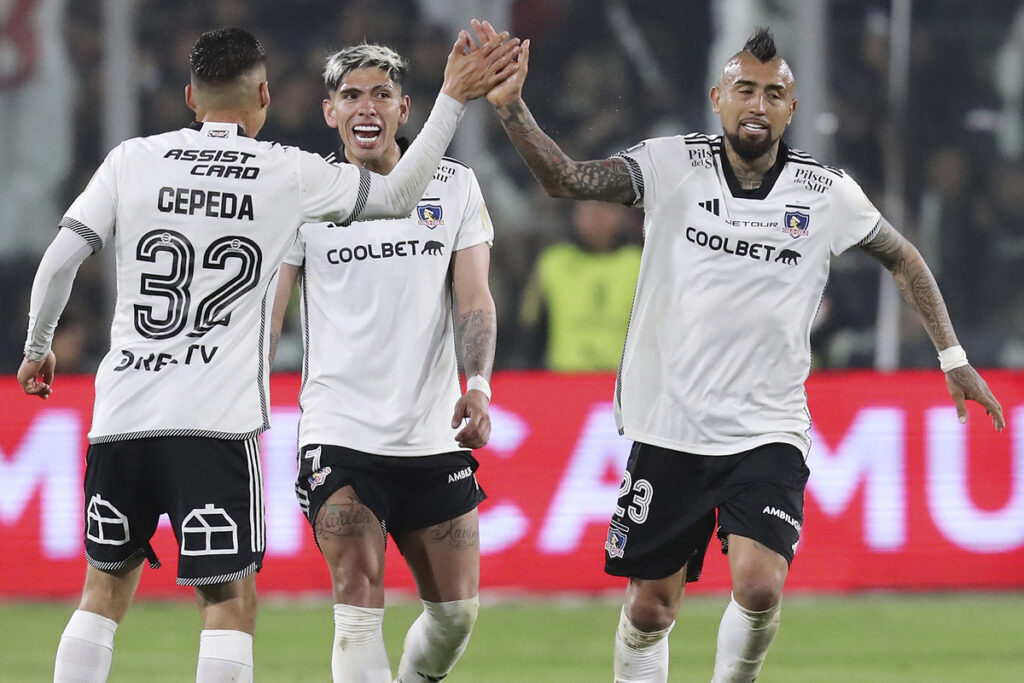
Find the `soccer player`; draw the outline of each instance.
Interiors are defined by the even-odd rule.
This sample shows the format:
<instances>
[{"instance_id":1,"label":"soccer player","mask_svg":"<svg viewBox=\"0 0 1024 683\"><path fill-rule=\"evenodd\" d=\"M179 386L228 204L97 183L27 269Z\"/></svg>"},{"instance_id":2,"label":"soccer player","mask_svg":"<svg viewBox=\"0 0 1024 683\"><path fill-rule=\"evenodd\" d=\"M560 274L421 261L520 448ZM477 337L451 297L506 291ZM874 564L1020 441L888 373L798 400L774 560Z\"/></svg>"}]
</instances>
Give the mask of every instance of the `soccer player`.
<instances>
[{"instance_id":1,"label":"soccer player","mask_svg":"<svg viewBox=\"0 0 1024 683\"><path fill-rule=\"evenodd\" d=\"M392 677L382 635L385 550L389 533L414 575L423 610L406 635L397 682L440 681L451 671L467 645L478 611L479 562L478 505L485 496L474 475L478 465L470 450L484 446L490 434L489 385L496 340L495 306L488 285L492 225L473 171L459 160L443 157L416 208L401 219L362 223L345 228L326 221L304 224L282 268L273 318L274 337L278 336L295 281L300 282L304 353L296 492L332 576L335 626L331 664L334 682L391 683ZM327 58L323 75L327 96L322 105L327 126L337 129L342 144L333 157L340 165L389 174L408 153L407 141L395 134L409 116L410 99L402 90L408 64L391 48L365 43L340 50ZM459 384L458 359L468 379L464 395Z\"/></svg>"},{"instance_id":2,"label":"soccer player","mask_svg":"<svg viewBox=\"0 0 1024 683\"><path fill-rule=\"evenodd\" d=\"M983 405L998 431L1005 426L1001 408L960 347L935 281L918 251L882 217L850 176L786 145L781 138L795 111L794 78L767 29L761 29L726 63L710 97L724 132L649 139L609 159L579 162L569 158L538 126L520 96L529 58L529 41L524 41L517 74L487 95L508 135L549 196L617 202L643 207L645 243L637 289L616 386L615 405L620 432L634 441L607 538L606 572L629 579L615 640L615 681L666 681L668 670L668 639L688 581L696 581L715 529L731 568L732 596L720 623L713 683L755 680L778 627L781 593L800 536L810 424L803 383L810 370L809 330L827 279L830 257L856 245L889 269L905 299L914 307L934 344L961 422L967 420L966 398ZM479 37L494 34L476 24Z\"/></svg>"},{"instance_id":3,"label":"soccer player","mask_svg":"<svg viewBox=\"0 0 1024 683\"><path fill-rule=\"evenodd\" d=\"M85 479L87 572L82 598L61 639L55 662L55 681L105 681L110 666L114 635L141 578L143 557L158 566L150 541L161 513L168 513L179 545L178 584L195 587L203 620L196 681L252 680L252 639L256 610L254 574L261 568L265 542L258 434L268 428L269 315L280 263L304 220L333 220L344 226L353 220L408 215L436 168L468 99L478 97L513 69L514 40L502 45L501 35L478 49L463 31L449 56L444 83L431 117L401 163L386 178L353 166L335 166L310 153L252 139L265 122L269 97L263 48L251 34L237 28L204 32L190 53L191 81L184 93L197 122L182 130L126 141L111 152L60 223L61 230L42 258L33 286L25 358L17 374L25 392L45 398L51 393L56 360L49 344L79 265L87 256L112 243L116 254L117 296L109 350L97 372L96 395Z\"/></svg>"}]
</instances>

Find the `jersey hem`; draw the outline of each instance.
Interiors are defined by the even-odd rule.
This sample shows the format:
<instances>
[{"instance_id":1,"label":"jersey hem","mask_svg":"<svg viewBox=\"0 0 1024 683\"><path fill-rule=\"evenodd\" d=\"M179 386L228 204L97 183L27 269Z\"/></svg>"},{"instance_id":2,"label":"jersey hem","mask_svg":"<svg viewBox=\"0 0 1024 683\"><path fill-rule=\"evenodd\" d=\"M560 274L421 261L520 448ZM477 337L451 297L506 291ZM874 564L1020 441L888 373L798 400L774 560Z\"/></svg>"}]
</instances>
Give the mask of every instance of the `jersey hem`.
<instances>
[{"instance_id":1,"label":"jersey hem","mask_svg":"<svg viewBox=\"0 0 1024 683\"><path fill-rule=\"evenodd\" d=\"M209 577L190 578L184 577L178 577L176 580L177 585L184 586L205 586L215 584L226 583L244 578L256 572L260 571L261 567L260 563L255 561L247 567L239 571L232 573Z\"/></svg>"},{"instance_id":2,"label":"jersey hem","mask_svg":"<svg viewBox=\"0 0 1024 683\"><path fill-rule=\"evenodd\" d=\"M170 437L193 437L232 440L243 440L252 438L269 429L269 424L264 423L261 427L242 433L195 429L171 429L151 430L104 435L89 435L89 444L100 444L118 441L124 441L149 438Z\"/></svg>"},{"instance_id":3,"label":"jersey hem","mask_svg":"<svg viewBox=\"0 0 1024 683\"><path fill-rule=\"evenodd\" d=\"M802 439L797 434L781 432L765 434L754 438L738 441L733 445L712 446L705 444L695 444L676 441L642 433L625 428L622 435L634 441L671 450L699 455L712 456L723 456L737 454L772 443L784 443L796 447L806 461L810 445L809 440Z\"/></svg>"},{"instance_id":4,"label":"jersey hem","mask_svg":"<svg viewBox=\"0 0 1024 683\"><path fill-rule=\"evenodd\" d=\"M438 445L434 448L416 448L408 450L404 450L368 444L362 444L349 440L308 438L299 440L299 451L309 446L324 445L349 449L372 455L402 457L425 457L463 451L472 452L472 449L462 448L457 443L453 437L449 445Z\"/></svg>"}]
</instances>

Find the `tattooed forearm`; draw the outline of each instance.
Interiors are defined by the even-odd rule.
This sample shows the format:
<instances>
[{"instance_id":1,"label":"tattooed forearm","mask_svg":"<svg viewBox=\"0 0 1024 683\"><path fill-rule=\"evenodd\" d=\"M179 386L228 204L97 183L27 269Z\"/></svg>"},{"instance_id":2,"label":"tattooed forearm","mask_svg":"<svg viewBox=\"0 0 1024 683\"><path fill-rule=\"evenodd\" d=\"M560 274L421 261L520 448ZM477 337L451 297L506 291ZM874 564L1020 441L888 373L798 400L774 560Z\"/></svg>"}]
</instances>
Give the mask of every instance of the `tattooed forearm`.
<instances>
[{"instance_id":1,"label":"tattooed forearm","mask_svg":"<svg viewBox=\"0 0 1024 683\"><path fill-rule=\"evenodd\" d=\"M474 309L459 316L457 334L460 356L466 376L482 375L486 378L490 378L492 371L496 340L496 316L493 310Z\"/></svg>"},{"instance_id":2,"label":"tattooed forearm","mask_svg":"<svg viewBox=\"0 0 1024 683\"><path fill-rule=\"evenodd\" d=\"M495 109L508 136L534 175L550 196L598 200L631 204L636 196L628 170L623 160L614 158L579 162L572 159L541 129L524 103L520 100Z\"/></svg>"},{"instance_id":3,"label":"tattooed forearm","mask_svg":"<svg viewBox=\"0 0 1024 683\"><path fill-rule=\"evenodd\" d=\"M890 271L903 298L914 308L931 340L939 351L958 344L947 309L935 278L917 249L904 238L882 218L874 237L860 246L874 257Z\"/></svg>"},{"instance_id":4,"label":"tattooed forearm","mask_svg":"<svg viewBox=\"0 0 1024 683\"><path fill-rule=\"evenodd\" d=\"M477 528L468 524L461 524L456 520L436 524L428 529L430 541L437 543L443 542L456 549L469 549L479 547L479 533Z\"/></svg>"},{"instance_id":5,"label":"tattooed forearm","mask_svg":"<svg viewBox=\"0 0 1024 683\"><path fill-rule=\"evenodd\" d=\"M364 505L355 499L349 498L345 503L325 503L318 511L314 528L315 534L319 540L328 537L360 537L372 532L379 532L379 527L371 511Z\"/></svg>"}]
</instances>

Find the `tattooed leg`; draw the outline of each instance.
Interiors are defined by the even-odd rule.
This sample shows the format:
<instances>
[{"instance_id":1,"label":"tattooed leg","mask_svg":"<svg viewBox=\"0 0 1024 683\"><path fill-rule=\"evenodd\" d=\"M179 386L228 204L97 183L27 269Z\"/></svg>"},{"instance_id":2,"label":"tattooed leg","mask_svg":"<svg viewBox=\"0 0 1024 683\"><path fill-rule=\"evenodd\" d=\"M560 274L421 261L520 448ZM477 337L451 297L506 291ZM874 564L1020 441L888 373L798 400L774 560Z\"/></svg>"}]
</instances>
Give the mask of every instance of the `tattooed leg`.
<instances>
[{"instance_id":1,"label":"tattooed leg","mask_svg":"<svg viewBox=\"0 0 1024 683\"><path fill-rule=\"evenodd\" d=\"M406 533L395 539L415 578L420 597L424 600L435 602L445 602L469 598L477 595L479 588L479 527L477 511L475 509L454 519L427 528Z\"/></svg>"},{"instance_id":2,"label":"tattooed leg","mask_svg":"<svg viewBox=\"0 0 1024 683\"><path fill-rule=\"evenodd\" d=\"M318 510L314 526L316 540L331 572L335 602L366 607L384 607L383 573L384 569L385 539L380 521L372 511L359 500L352 487L348 486L337 490Z\"/></svg>"}]
</instances>

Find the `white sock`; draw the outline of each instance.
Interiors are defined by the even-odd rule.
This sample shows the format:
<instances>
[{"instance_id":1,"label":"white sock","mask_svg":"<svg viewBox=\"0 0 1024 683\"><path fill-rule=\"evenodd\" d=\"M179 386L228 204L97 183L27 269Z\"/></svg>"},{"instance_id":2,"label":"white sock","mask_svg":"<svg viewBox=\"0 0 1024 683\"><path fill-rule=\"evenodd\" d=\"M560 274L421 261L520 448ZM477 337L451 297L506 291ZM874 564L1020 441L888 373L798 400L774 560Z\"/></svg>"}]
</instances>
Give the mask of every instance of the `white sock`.
<instances>
[{"instance_id":1,"label":"white sock","mask_svg":"<svg viewBox=\"0 0 1024 683\"><path fill-rule=\"evenodd\" d=\"M745 609L732 597L723 615L718 633L716 658L712 683L750 683L757 678L768 650L779 627L781 607L781 602L769 610L757 612Z\"/></svg>"},{"instance_id":2,"label":"white sock","mask_svg":"<svg viewBox=\"0 0 1024 683\"><path fill-rule=\"evenodd\" d=\"M251 634L235 630L223 630L205 629L201 631L196 679L197 683L251 683L253 679L253 638Z\"/></svg>"},{"instance_id":3,"label":"white sock","mask_svg":"<svg viewBox=\"0 0 1024 683\"><path fill-rule=\"evenodd\" d=\"M367 608L335 603L334 608L335 630L332 655L332 673L334 683L391 683L391 673L382 633L384 608Z\"/></svg>"},{"instance_id":4,"label":"white sock","mask_svg":"<svg viewBox=\"0 0 1024 683\"><path fill-rule=\"evenodd\" d=\"M112 658L114 635L118 625L115 621L92 612L77 610L71 616L61 637L55 660L54 675L54 683L103 683L107 680Z\"/></svg>"},{"instance_id":5,"label":"white sock","mask_svg":"<svg viewBox=\"0 0 1024 683\"><path fill-rule=\"evenodd\" d=\"M422 601L424 610L407 632L397 678L395 683L415 683L443 680L452 669L466 648L479 611L479 596L467 599L444 602L434 602Z\"/></svg>"},{"instance_id":6,"label":"white sock","mask_svg":"<svg viewBox=\"0 0 1024 683\"><path fill-rule=\"evenodd\" d=\"M667 629L651 632L644 632L637 629L629 620L624 607L620 613L620 618L616 632L614 652L614 683L666 683L668 675L669 659L668 635L674 626L675 621Z\"/></svg>"}]
</instances>

